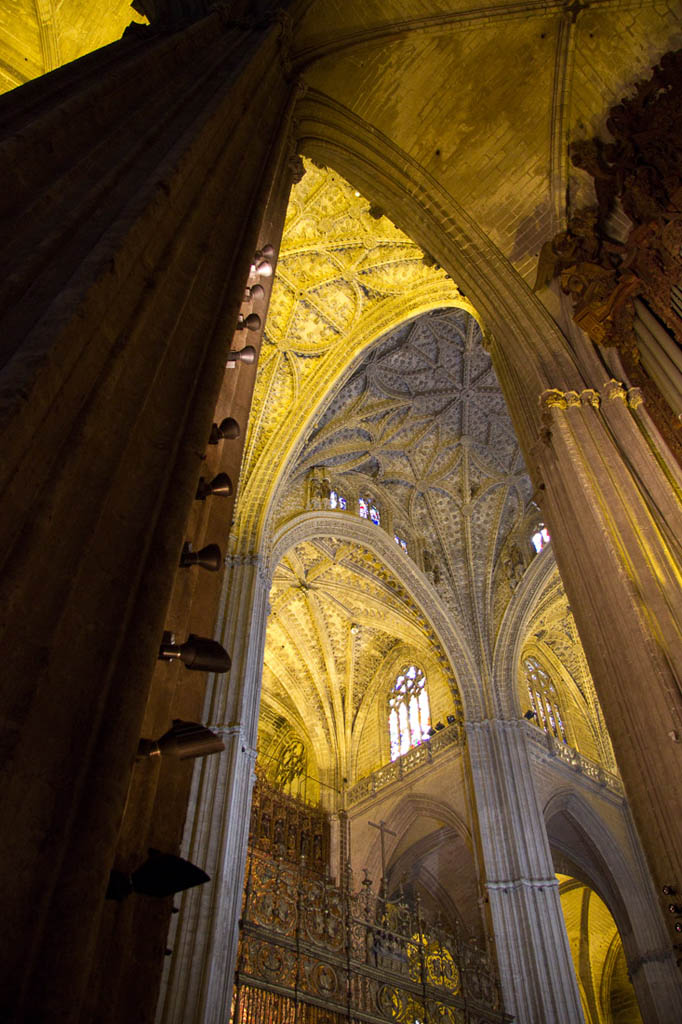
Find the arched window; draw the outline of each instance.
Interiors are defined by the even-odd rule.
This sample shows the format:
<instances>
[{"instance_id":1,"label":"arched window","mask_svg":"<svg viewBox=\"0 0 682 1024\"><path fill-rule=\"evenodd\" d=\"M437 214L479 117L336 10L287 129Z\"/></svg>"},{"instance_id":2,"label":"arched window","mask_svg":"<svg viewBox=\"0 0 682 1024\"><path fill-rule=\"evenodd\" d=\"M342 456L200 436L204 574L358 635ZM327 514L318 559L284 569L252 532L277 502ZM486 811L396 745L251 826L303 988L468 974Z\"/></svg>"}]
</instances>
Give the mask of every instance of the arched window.
<instances>
[{"instance_id":1,"label":"arched window","mask_svg":"<svg viewBox=\"0 0 682 1024\"><path fill-rule=\"evenodd\" d=\"M388 699L390 744L391 750L391 761L395 759L428 738L430 726L430 711L425 676L422 670L413 665L403 666L397 677Z\"/></svg>"},{"instance_id":2,"label":"arched window","mask_svg":"<svg viewBox=\"0 0 682 1024\"><path fill-rule=\"evenodd\" d=\"M396 542L403 551L407 552L408 550L407 541L397 533L393 535Z\"/></svg>"},{"instance_id":3,"label":"arched window","mask_svg":"<svg viewBox=\"0 0 682 1024\"><path fill-rule=\"evenodd\" d=\"M537 658L528 656L523 661L530 703L530 709L534 714L536 723L547 732L551 732L555 737L565 743L568 743L564 719L560 707L557 693L550 676L541 666Z\"/></svg>"},{"instance_id":4,"label":"arched window","mask_svg":"<svg viewBox=\"0 0 682 1024\"><path fill-rule=\"evenodd\" d=\"M330 508L332 509L347 510L347 502L346 497L331 489L329 498L330 504Z\"/></svg>"},{"instance_id":5,"label":"arched window","mask_svg":"<svg viewBox=\"0 0 682 1024\"><path fill-rule=\"evenodd\" d=\"M539 553L550 543L551 539L549 532L543 524L541 524L536 532L531 537L531 542L537 553Z\"/></svg>"},{"instance_id":6,"label":"arched window","mask_svg":"<svg viewBox=\"0 0 682 1024\"><path fill-rule=\"evenodd\" d=\"M369 500L361 497L358 501L358 510L361 517L372 521L376 525L380 525L380 514L376 506Z\"/></svg>"}]
</instances>

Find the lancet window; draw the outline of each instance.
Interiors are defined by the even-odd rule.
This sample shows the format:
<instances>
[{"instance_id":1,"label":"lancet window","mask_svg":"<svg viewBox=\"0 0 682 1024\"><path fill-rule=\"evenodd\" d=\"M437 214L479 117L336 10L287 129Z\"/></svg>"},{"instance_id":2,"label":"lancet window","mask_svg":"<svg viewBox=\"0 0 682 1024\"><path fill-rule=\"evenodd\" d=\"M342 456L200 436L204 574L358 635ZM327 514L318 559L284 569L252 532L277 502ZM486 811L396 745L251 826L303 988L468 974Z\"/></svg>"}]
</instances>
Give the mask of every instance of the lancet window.
<instances>
[{"instance_id":1,"label":"lancet window","mask_svg":"<svg viewBox=\"0 0 682 1024\"><path fill-rule=\"evenodd\" d=\"M548 673L544 670L536 658L529 656L523 662L530 703L530 709L534 714L536 723L546 732L550 732L558 739L564 743L568 742L564 718L560 706L557 692Z\"/></svg>"},{"instance_id":2,"label":"lancet window","mask_svg":"<svg viewBox=\"0 0 682 1024\"><path fill-rule=\"evenodd\" d=\"M551 538L547 528L541 524L536 532L531 537L531 542L536 552L538 553L544 549L550 542Z\"/></svg>"},{"instance_id":3,"label":"lancet window","mask_svg":"<svg viewBox=\"0 0 682 1024\"><path fill-rule=\"evenodd\" d=\"M329 498L331 509L338 509L344 511L347 509L347 498L335 490L331 490Z\"/></svg>"},{"instance_id":4,"label":"lancet window","mask_svg":"<svg viewBox=\"0 0 682 1024\"><path fill-rule=\"evenodd\" d=\"M380 525L380 514L376 506L369 500L361 497L358 501L358 510L361 517L372 521L376 525Z\"/></svg>"},{"instance_id":5,"label":"lancet window","mask_svg":"<svg viewBox=\"0 0 682 1024\"><path fill-rule=\"evenodd\" d=\"M403 551L407 552L408 548L406 540L399 535L394 533L394 538L399 547L401 547Z\"/></svg>"},{"instance_id":6,"label":"lancet window","mask_svg":"<svg viewBox=\"0 0 682 1024\"><path fill-rule=\"evenodd\" d=\"M403 666L388 697L388 719L390 739L391 760L394 760L428 738L430 726L430 711L424 671L413 665Z\"/></svg>"}]
</instances>

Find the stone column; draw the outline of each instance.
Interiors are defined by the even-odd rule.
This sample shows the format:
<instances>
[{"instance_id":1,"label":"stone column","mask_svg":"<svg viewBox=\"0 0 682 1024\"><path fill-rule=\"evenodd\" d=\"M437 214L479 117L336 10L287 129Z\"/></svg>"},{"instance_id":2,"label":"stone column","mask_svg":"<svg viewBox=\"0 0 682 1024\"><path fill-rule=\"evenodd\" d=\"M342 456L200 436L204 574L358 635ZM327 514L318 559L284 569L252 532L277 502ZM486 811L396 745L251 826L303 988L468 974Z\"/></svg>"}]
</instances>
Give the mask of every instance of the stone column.
<instances>
[{"instance_id":1,"label":"stone column","mask_svg":"<svg viewBox=\"0 0 682 1024\"><path fill-rule=\"evenodd\" d=\"M504 1007L522 1024L579 1024L584 1020L545 827L533 784L529 757L522 724L514 721L487 720L467 723L468 753L477 813L486 887L500 972Z\"/></svg>"},{"instance_id":2,"label":"stone column","mask_svg":"<svg viewBox=\"0 0 682 1024\"><path fill-rule=\"evenodd\" d=\"M216 12L181 31L143 31L0 98L0 212L4 219L0 282L0 592L3 690L0 705L0 788L3 936L0 954L0 1017L65 1022L80 1018L131 771L188 513L193 506L210 426L260 226L263 202L291 96L280 53L280 25L236 26Z\"/></svg>"},{"instance_id":3,"label":"stone column","mask_svg":"<svg viewBox=\"0 0 682 1024\"><path fill-rule=\"evenodd\" d=\"M208 689L204 721L222 729L226 751L218 757L210 757L196 764L182 855L206 870L212 882L184 894L170 940L174 953L162 990L157 1019L164 1024L219 1024L229 1019L238 943L238 925L242 902L257 735L262 671L270 583L261 570L258 556L234 556L228 563L225 586L227 605L222 641L233 657L230 675L214 677Z\"/></svg>"},{"instance_id":4,"label":"stone column","mask_svg":"<svg viewBox=\"0 0 682 1024\"><path fill-rule=\"evenodd\" d=\"M671 885L682 891L682 664L682 489L679 468L674 465L647 416L637 389L628 390L617 380L602 380L599 387L575 391L546 390L542 397L546 420L545 441L536 447L537 465L544 490L543 509L550 527L556 558L574 613L635 821L657 886Z\"/></svg>"}]
</instances>

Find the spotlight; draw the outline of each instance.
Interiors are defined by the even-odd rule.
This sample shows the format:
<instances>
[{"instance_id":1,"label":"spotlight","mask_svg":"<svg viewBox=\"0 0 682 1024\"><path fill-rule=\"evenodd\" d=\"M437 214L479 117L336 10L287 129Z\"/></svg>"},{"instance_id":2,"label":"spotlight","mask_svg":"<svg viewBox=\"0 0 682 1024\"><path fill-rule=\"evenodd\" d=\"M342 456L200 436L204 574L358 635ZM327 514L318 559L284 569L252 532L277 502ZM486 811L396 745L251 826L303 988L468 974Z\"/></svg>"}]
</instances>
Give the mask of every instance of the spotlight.
<instances>
[{"instance_id":1,"label":"spotlight","mask_svg":"<svg viewBox=\"0 0 682 1024\"><path fill-rule=\"evenodd\" d=\"M204 883L210 880L209 876L201 869L180 857L163 853L153 848L149 848L149 857L139 868L130 875L112 869L105 898L121 901L134 892L158 898L163 898Z\"/></svg>"},{"instance_id":2,"label":"spotlight","mask_svg":"<svg viewBox=\"0 0 682 1024\"><path fill-rule=\"evenodd\" d=\"M455 723L456 719L454 715L452 714L448 714L446 719L449 726Z\"/></svg>"},{"instance_id":3,"label":"spotlight","mask_svg":"<svg viewBox=\"0 0 682 1024\"><path fill-rule=\"evenodd\" d=\"M239 361L250 366L256 361L256 351L253 346L247 345L242 349L228 352L228 356L226 368L234 369Z\"/></svg>"},{"instance_id":4,"label":"spotlight","mask_svg":"<svg viewBox=\"0 0 682 1024\"><path fill-rule=\"evenodd\" d=\"M226 417L218 424L213 422L208 443L212 445L218 444L221 440L230 439L238 439L240 436L240 428L238 423L233 417Z\"/></svg>"},{"instance_id":5,"label":"spotlight","mask_svg":"<svg viewBox=\"0 0 682 1024\"><path fill-rule=\"evenodd\" d=\"M164 634L158 657L162 660L169 660L180 659L187 669L220 673L229 672L231 665L231 660L229 655L221 645L215 640L190 634L185 644L177 645L173 642L172 634Z\"/></svg>"},{"instance_id":6,"label":"spotlight","mask_svg":"<svg viewBox=\"0 0 682 1024\"><path fill-rule=\"evenodd\" d=\"M261 284L255 284L251 286L247 286L244 296L244 302L257 301L263 298L266 292Z\"/></svg>"},{"instance_id":7,"label":"spotlight","mask_svg":"<svg viewBox=\"0 0 682 1024\"><path fill-rule=\"evenodd\" d=\"M435 729L438 731L442 730L445 728L445 724L440 721L436 724Z\"/></svg>"},{"instance_id":8,"label":"spotlight","mask_svg":"<svg viewBox=\"0 0 682 1024\"><path fill-rule=\"evenodd\" d=\"M674 926L674 930L679 933L682 933L682 922L677 921Z\"/></svg>"},{"instance_id":9,"label":"spotlight","mask_svg":"<svg viewBox=\"0 0 682 1024\"><path fill-rule=\"evenodd\" d=\"M523 718L529 721L530 721L536 717L536 713L530 709L525 712Z\"/></svg>"},{"instance_id":10,"label":"spotlight","mask_svg":"<svg viewBox=\"0 0 682 1024\"><path fill-rule=\"evenodd\" d=\"M272 258L274 255L274 248L270 245L265 245L262 250L257 250L254 255L254 259L251 266L251 273L259 275L263 277L271 277L273 272Z\"/></svg>"},{"instance_id":11,"label":"spotlight","mask_svg":"<svg viewBox=\"0 0 682 1024\"><path fill-rule=\"evenodd\" d=\"M221 568L222 562L222 557L220 549L217 544L210 544L195 552L191 550L189 542L184 543L179 564L183 569L195 565L209 571L217 571Z\"/></svg>"},{"instance_id":12,"label":"spotlight","mask_svg":"<svg viewBox=\"0 0 682 1024\"><path fill-rule=\"evenodd\" d=\"M156 741L143 738L139 741L137 757L141 759L150 758L161 756L183 759L202 757L225 750L225 744L217 735L201 724L174 719L172 724L172 728Z\"/></svg>"},{"instance_id":13,"label":"spotlight","mask_svg":"<svg viewBox=\"0 0 682 1024\"><path fill-rule=\"evenodd\" d=\"M255 313L250 313L245 317L240 312L235 330L241 330L246 329L250 331L256 331L260 329L261 325L261 319L259 315Z\"/></svg>"},{"instance_id":14,"label":"spotlight","mask_svg":"<svg viewBox=\"0 0 682 1024\"><path fill-rule=\"evenodd\" d=\"M202 476L199 481L196 496L196 500L204 500L211 495L227 497L231 495L233 491L233 487L230 477L225 473L218 473L208 484Z\"/></svg>"},{"instance_id":15,"label":"spotlight","mask_svg":"<svg viewBox=\"0 0 682 1024\"><path fill-rule=\"evenodd\" d=\"M677 915L682 915L682 906L672 903L667 907L669 913Z\"/></svg>"},{"instance_id":16,"label":"spotlight","mask_svg":"<svg viewBox=\"0 0 682 1024\"><path fill-rule=\"evenodd\" d=\"M662 893L667 896L676 895L676 889L672 886L666 885L662 887Z\"/></svg>"},{"instance_id":17,"label":"spotlight","mask_svg":"<svg viewBox=\"0 0 682 1024\"><path fill-rule=\"evenodd\" d=\"M435 728L431 727L426 734L430 737L435 736L436 732Z\"/></svg>"}]
</instances>

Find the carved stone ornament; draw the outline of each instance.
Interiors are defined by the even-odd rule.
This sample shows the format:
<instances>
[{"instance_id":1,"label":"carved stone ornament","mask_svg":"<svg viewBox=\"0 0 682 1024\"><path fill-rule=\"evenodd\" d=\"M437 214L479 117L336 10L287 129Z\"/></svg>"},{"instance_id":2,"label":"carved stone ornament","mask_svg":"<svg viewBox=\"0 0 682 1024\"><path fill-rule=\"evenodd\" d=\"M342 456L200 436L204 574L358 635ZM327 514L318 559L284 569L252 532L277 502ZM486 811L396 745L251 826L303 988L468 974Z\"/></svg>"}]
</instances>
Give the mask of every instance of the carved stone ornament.
<instances>
[{"instance_id":1,"label":"carved stone ornament","mask_svg":"<svg viewBox=\"0 0 682 1024\"><path fill-rule=\"evenodd\" d=\"M682 458L678 419L641 363L640 342L634 327L637 317L634 300L638 296L668 332L673 344L682 345L682 49L663 56L649 79L636 84L633 94L611 109L606 124L611 140L595 138L573 142L569 150L573 163L593 177L597 206L575 212L565 229L542 247L535 287L539 289L558 276L563 291L572 297L575 321L596 344L618 347L627 373L642 392L628 405L634 409L645 399L648 410L678 456ZM630 223L629 233L622 243L608 236L614 214Z\"/></svg>"}]
</instances>

